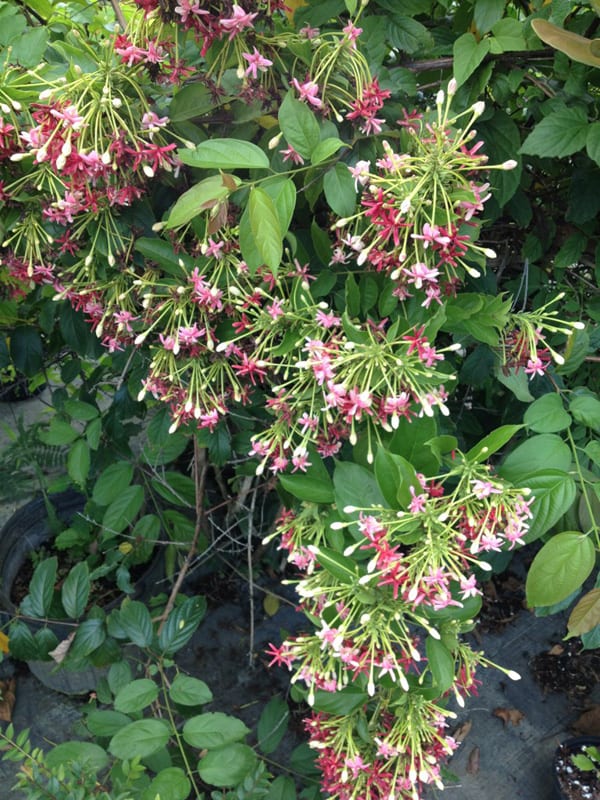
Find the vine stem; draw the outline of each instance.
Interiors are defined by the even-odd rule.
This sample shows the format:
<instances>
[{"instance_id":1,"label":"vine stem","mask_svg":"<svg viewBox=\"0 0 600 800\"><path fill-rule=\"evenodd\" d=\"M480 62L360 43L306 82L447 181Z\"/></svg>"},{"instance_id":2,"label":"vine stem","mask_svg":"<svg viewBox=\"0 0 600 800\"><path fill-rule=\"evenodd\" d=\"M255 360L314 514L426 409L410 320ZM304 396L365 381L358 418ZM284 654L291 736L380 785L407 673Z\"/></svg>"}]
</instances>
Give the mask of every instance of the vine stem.
<instances>
[{"instance_id":1,"label":"vine stem","mask_svg":"<svg viewBox=\"0 0 600 800\"><path fill-rule=\"evenodd\" d=\"M204 523L205 516L204 509L204 500L206 477L208 466L206 447L200 447L196 437L194 437L193 473L195 488L195 524L193 537L190 546L172 589L165 607L158 630L159 635L168 617L174 606L178 594L198 549L198 542Z\"/></svg>"},{"instance_id":2,"label":"vine stem","mask_svg":"<svg viewBox=\"0 0 600 800\"><path fill-rule=\"evenodd\" d=\"M590 501L586 486L586 482L582 472L577 453L577 448L570 429L567 428L567 435L573 456L578 477L580 482L582 494L589 516L592 528L596 541L596 549L600 550L600 532L595 520L595 513Z\"/></svg>"}]
</instances>

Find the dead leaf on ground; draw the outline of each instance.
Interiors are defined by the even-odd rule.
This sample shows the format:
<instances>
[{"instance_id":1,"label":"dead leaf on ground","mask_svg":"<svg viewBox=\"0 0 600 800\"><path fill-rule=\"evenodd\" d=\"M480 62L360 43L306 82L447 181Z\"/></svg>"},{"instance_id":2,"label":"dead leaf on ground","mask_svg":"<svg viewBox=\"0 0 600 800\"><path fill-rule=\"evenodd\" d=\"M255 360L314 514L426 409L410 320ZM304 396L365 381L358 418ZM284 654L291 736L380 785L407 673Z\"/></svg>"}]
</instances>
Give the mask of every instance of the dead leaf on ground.
<instances>
[{"instance_id":1,"label":"dead leaf on ground","mask_svg":"<svg viewBox=\"0 0 600 800\"><path fill-rule=\"evenodd\" d=\"M548 651L548 655L557 656L563 655L565 651L565 647L560 644L556 644Z\"/></svg>"},{"instance_id":2,"label":"dead leaf on ground","mask_svg":"<svg viewBox=\"0 0 600 800\"><path fill-rule=\"evenodd\" d=\"M501 707L494 709L493 714L503 720L504 726L510 723L515 726L520 724L521 720L525 718L525 714L519 710L514 708L502 708Z\"/></svg>"},{"instance_id":3,"label":"dead leaf on ground","mask_svg":"<svg viewBox=\"0 0 600 800\"><path fill-rule=\"evenodd\" d=\"M469 733L472 727L472 720L467 720L459 726L452 734L453 738L458 742L462 742L466 737Z\"/></svg>"},{"instance_id":4,"label":"dead leaf on ground","mask_svg":"<svg viewBox=\"0 0 600 800\"><path fill-rule=\"evenodd\" d=\"M474 775L478 774L480 765L480 748L477 746L471 750L467 762L466 770L468 774Z\"/></svg>"},{"instance_id":5,"label":"dead leaf on ground","mask_svg":"<svg viewBox=\"0 0 600 800\"><path fill-rule=\"evenodd\" d=\"M594 705L583 713L572 726L575 731L582 735L600 736L600 705Z\"/></svg>"},{"instance_id":6,"label":"dead leaf on ground","mask_svg":"<svg viewBox=\"0 0 600 800\"><path fill-rule=\"evenodd\" d=\"M7 680L0 681L0 721L11 722L12 720L12 711L14 707L16 699L15 693L16 687L16 681L14 677Z\"/></svg>"}]
</instances>

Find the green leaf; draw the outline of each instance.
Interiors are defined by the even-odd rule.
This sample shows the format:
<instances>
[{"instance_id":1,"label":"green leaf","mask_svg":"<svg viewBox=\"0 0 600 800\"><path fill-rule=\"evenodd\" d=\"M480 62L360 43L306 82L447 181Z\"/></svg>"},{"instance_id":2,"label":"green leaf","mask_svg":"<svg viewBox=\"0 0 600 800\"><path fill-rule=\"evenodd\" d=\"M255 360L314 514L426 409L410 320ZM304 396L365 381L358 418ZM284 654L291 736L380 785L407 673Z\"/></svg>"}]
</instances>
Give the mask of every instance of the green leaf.
<instances>
[{"instance_id":1,"label":"green leaf","mask_svg":"<svg viewBox=\"0 0 600 800\"><path fill-rule=\"evenodd\" d=\"M225 102L224 98L219 98L219 102L215 100L207 85L203 84L198 81L195 81L181 87L174 95L169 107L169 116L170 122L175 123L197 118L209 112L220 102Z\"/></svg>"},{"instance_id":2,"label":"green leaf","mask_svg":"<svg viewBox=\"0 0 600 800\"><path fill-rule=\"evenodd\" d=\"M268 794L266 796L265 800L296 800L297 796L294 781L291 777L280 775L274 779L269 788Z\"/></svg>"},{"instance_id":3,"label":"green leaf","mask_svg":"<svg viewBox=\"0 0 600 800\"><path fill-rule=\"evenodd\" d=\"M73 443L69 451L67 461L67 469L69 476L77 486L84 487L89 473L91 462L90 447L88 443L85 439L79 439Z\"/></svg>"},{"instance_id":4,"label":"green leaf","mask_svg":"<svg viewBox=\"0 0 600 800\"><path fill-rule=\"evenodd\" d=\"M55 417L51 421L48 430L40 432L40 438L43 443L49 445L65 445L70 444L76 440L79 436L79 432L68 423L61 420Z\"/></svg>"},{"instance_id":5,"label":"green leaf","mask_svg":"<svg viewBox=\"0 0 600 800\"><path fill-rule=\"evenodd\" d=\"M19 63L22 67L29 68L37 67L42 59L48 43L48 31L46 27L41 26L27 31L12 43L11 61Z\"/></svg>"},{"instance_id":6,"label":"green leaf","mask_svg":"<svg viewBox=\"0 0 600 800\"><path fill-rule=\"evenodd\" d=\"M554 604L567 597L585 582L595 565L595 548L592 539L578 532L568 531L553 536L536 555L530 567L526 582L526 598L529 606L545 606Z\"/></svg>"},{"instance_id":7,"label":"green leaf","mask_svg":"<svg viewBox=\"0 0 600 800\"><path fill-rule=\"evenodd\" d=\"M574 397L571 401L569 407L570 412L576 421L592 429L597 432L600 432L600 402L597 398L590 395L580 395Z\"/></svg>"},{"instance_id":8,"label":"green leaf","mask_svg":"<svg viewBox=\"0 0 600 800\"><path fill-rule=\"evenodd\" d=\"M281 484L284 489L295 497L301 500L314 503L334 503L333 483L321 457L315 450L309 450L309 461L311 465L304 473L300 472L293 474L280 474L279 479Z\"/></svg>"},{"instance_id":9,"label":"green leaf","mask_svg":"<svg viewBox=\"0 0 600 800\"><path fill-rule=\"evenodd\" d=\"M75 636L68 652L68 658L76 660L87 656L102 645L106 639L106 628L103 619L95 618L89 618L80 623L76 630Z\"/></svg>"},{"instance_id":10,"label":"green leaf","mask_svg":"<svg viewBox=\"0 0 600 800\"><path fill-rule=\"evenodd\" d=\"M512 368L504 370L498 366L494 371L495 378L512 392L519 401L527 403L532 402L534 398L529 389L529 382L528 377L522 369L518 370Z\"/></svg>"},{"instance_id":11,"label":"green leaf","mask_svg":"<svg viewBox=\"0 0 600 800\"><path fill-rule=\"evenodd\" d=\"M571 612L567 625L570 636L581 636L591 631L600 624L600 588L594 588L585 594L578 602Z\"/></svg>"},{"instance_id":12,"label":"green leaf","mask_svg":"<svg viewBox=\"0 0 600 800\"><path fill-rule=\"evenodd\" d=\"M475 4L473 21L479 33L484 34L489 32L497 21L501 19L504 13L505 4L506 0L476 0Z\"/></svg>"},{"instance_id":13,"label":"green leaf","mask_svg":"<svg viewBox=\"0 0 600 800\"><path fill-rule=\"evenodd\" d=\"M202 597L190 597L171 612L159 635L159 646L164 654L173 654L187 643L191 639L206 611L206 600Z\"/></svg>"},{"instance_id":14,"label":"green leaf","mask_svg":"<svg viewBox=\"0 0 600 800\"><path fill-rule=\"evenodd\" d=\"M455 41L453 46L454 68L454 77L460 87L473 73L481 63L490 50L490 42L488 38L477 41L474 34L468 32L463 34Z\"/></svg>"},{"instance_id":15,"label":"green leaf","mask_svg":"<svg viewBox=\"0 0 600 800\"><path fill-rule=\"evenodd\" d=\"M200 214L217 206L225 200L241 183L240 179L230 174L221 174L206 178L193 186L181 195L171 209L165 225L165 229L171 229L185 225Z\"/></svg>"},{"instance_id":16,"label":"green leaf","mask_svg":"<svg viewBox=\"0 0 600 800\"><path fill-rule=\"evenodd\" d=\"M574 480L565 472L558 470L541 470L527 477L520 485L528 487L531 491L531 495L535 498L531 508L533 517L530 521L530 529L524 538L527 543L535 540L557 523L560 518L569 510L576 498L577 488Z\"/></svg>"},{"instance_id":17,"label":"green leaf","mask_svg":"<svg viewBox=\"0 0 600 800\"><path fill-rule=\"evenodd\" d=\"M93 501L99 505L104 506L110 505L112 501L118 497L125 488L129 487L133 478L134 470L133 465L125 461L119 461L109 466L101 472L94 485L92 496Z\"/></svg>"},{"instance_id":18,"label":"green leaf","mask_svg":"<svg viewBox=\"0 0 600 800\"><path fill-rule=\"evenodd\" d=\"M277 749L286 732L290 714L288 706L286 702L278 696L273 696L264 708L259 719L257 727L257 732L258 746L262 753L269 755Z\"/></svg>"},{"instance_id":19,"label":"green leaf","mask_svg":"<svg viewBox=\"0 0 600 800\"><path fill-rule=\"evenodd\" d=\"M195 706L204 704L210 702L213 698L212 692L204 681L194 677L178 674L173 681L169 689L169 697L175 703L185 706Z\"/></svg>"},{"instance_id":20,"label":"green leaf","mask_svg":"<svg viewBox=\"0 0 600 800\"><path fill-rule=\"evenodd\" d=\"M108 747L110 753L122 760L137 758L145 758L157 752L166 745L170 737L170 727L165 721L158 719L141 719L128 724L113 736Z\"/></svg>"},{"instance_id":21,"label":"green leaf","mask_svg":"<svg viewBox=\"0 0 600 800\"><path fill-rule=\"evenodd\" d=\"M29 593L23 602L22 607L25 608L25 600L27 601L26 608L26 613L39 617L44 617L48 615L53 597L57 571L58 562L56 556L52 556L41 561L35 568L29 587Z\"/></svg>"},{"instance_id":22,"label":"green leaf","mask_svg":"<svg viewBox=\"0 0 600 800\"><path fill-rule=\"evenodd\" d=\"M93 735L101 738L106 737L111 737L132 721L127 715L116 711L108 710L93 709L85 717L86 726Z\"/></svg>"},{"instance_id":23,"label":"green leaf","mask_svg":"<svg viewBox=\"0 0 600 800\"><path fill-rule=\"evenodd\" d=\"M212 138L197 145L195 149L179 149L178 154L179 159L185 164L192 167L206 169L265 169L269 167L269 159L263 150L251 142L229 138Z\"/></svg>"},{"instance_id":24,"label":"green leaf","mask_svg":"<svg viewBox=\"0 0 600 800\"><path fill-rule=\"evenodd\" d=\"M564 430L570 426L572 421L570 415L565 411L562 399L557 393L550 393L542 396L532 403L526 411L524 417L525 424L532 430L538 433L552 433Z\"/></svg>"},{"instance_id":25,"label":"green leaf","mask_svg":"<svg viewBox=\"0 0 600 800\"><path fill-rule=\"evenodd\" d=\"M214 786L224 787L235 786L241 783L244 779L256 766L257 757L252 748L247 745L239 743L234 743L226 746L209 751L198 763L198 771L203 781Z\"/></svg>"},{"instance_id":26,"label":"green leaf","mask_svg":"<svg viewBox=\"0 0 600 800\"><path fill-rule=\"evenodd\" d=\"M319 142L311 154L311 161L314 166L328 159L342 148L349 146L336 137L328 137Z\"/></svg>"},{"instance_id":27,"label":"green leaf","mask_svg":"<svg viewBox=\"0 0 600 800\"><path fill-rule=\"evenodd\" d=\"M295 209L297 194L296 186L292 180L283 176L279 176L264 182L261 187L264 191L272 200L278 217L280 230L282 238L288 230Z\"/></svg>"},{"instance_id":28,"label":"green leaf","mask_svg":"<svg viewBox=\"0 0 600 800\"><path fill-rule=\"evenodd\" d=\"M340 163L336 163L333 167L328 170L325 175L323 184L325 197L329 206L335 213L341 217L349 217L354 213L356 206L356 191L353 178L346 164Z\"/></svg>"},{"instance_id":29,"label":"green leaf","mask_svg":"<svg viewBox=\"0 0 600 800\"><path fill-rule=\"evenodd\" d=\"M63 583L61 590L61 601L64 609L68 616L73 619L79 618L85 611L88 600L90 589L89 569L87 562L83 561L72 567Z\"/></svg>"},{"instance_id":30,"label":"green leaf","mask_svg":"<svg viewBox=\"0 0 600 800\"><path fill-rule=\"evenodd\" d=\"M338 462L335 467L333 479L336 505L341 512L347 506L358 506L362 508L370 508L374 506L385 507L386 503L374 475L370 471L358 464L350 462Z\"/></svg>"},{"instance_id":31,"label":"green leaf","mask_svg":"<svg viewBox=\"0 0 600 800\"><path fill-rule=\"evenodd\" d=\"M186 800L190 795L192 787L189 779L182 768L178 767L166 767L159 772L153 779L148 787L144 789L141 795L141 800L156 800L158 797L161 800Z\"/></svg>"},{"instance_id":32,"label":"green leaf","mask_svg":"<svg viewBox=\"0 0 600 800\"><path fill-rule=\"evenodd\" d=\"M101 746L92 742L78 741L66 741L50 749L45 755L45 763L50 769L54 769L66 764L71 764L76 763L80 765L85 764L96 773L106 768L109 762L108 754Z\"/></svg>"},{"instance_id":33,"label":"green leaf","mask_svg":"<svg viewBox=\"0 0 600 800\"><path fill-rule=\"evenodd\" d=\"M525 481L533 474L545 469L558 470L567 472L571 464L571 452L569 447L564 443L560 437L554 434L540 434L530 438L517 447L506 457L499 470L501 476L517 485Z\"/></svg>"},{"instance_id":34,"label":"green leaf","mask_svg":"<svg viewBox=\"0 0 600 800\"><path fill-rule=\"evenodd\" d=\"M147 678L143 678L133 681L120 689L114 700L114 706L115 710L126 714L140 711L148 707L158 698L159 690L157 684L152 680Z\"/></svg>"},{"instance_id":35,"label":"green leaf","mask_svg":"<svg viewBox=\"0 0 600 800\"><path fill-rule=\"evenodd\" d=\"M408 16L394 14L391 19L383 20L387 28L387 35L392 46L397 49L409 54L417 53L420 50L428 49L433 43L433 38L427 27L420 22Z\"/></svg>"},{"instance_id":36,"label":"green leaf","mask_svg":"<svg viewBox=\"0 0 600 800\"><path fill-rule=\"evenodd\" d=\"M522 427L521 425L504 425L494 430L480 441L465 454L465 459L470 463L481 463L502 448Z\"/></svg>"},{"instance_id":37,"label":"green leaf","mask_svg":"<svg viewBox=\"0 0 600 800\"><path fill-rule=\"evenodd\" d=\"M275 274L280 264L283 252L282 234L277 213L273 201L263 189L253 188L250 193L248 208L250 225L255 245L263 261Z\"/></svg>"},{"instance_id":38,"label":"green leaf","mask_svg":"<svg viewBox=\"0 0 600 800\"><path fill-rule=\"evenodd\" d=\"M281 105L278 116L280 127L287 142L304 158L310 158L313 152L320 143L320 128L315 116L307 105L295 99L292 94L288 92Z\"/></svg>"},{"instance_id":39,"label":"green leaf","mask_svg":"<svg viewBox=\"0 0 600 800\"><path fill-rule=\"evenodd\" d=\"M411 501L411 487L418 495L422 490L415 469L411 463L401 456L386 451L383 447L379 447L374 461L375 476L380 489L390 508L395 509L406 509Z\"/></svg>"},{"instance_id":40,"label":"green leaf","mask_svg":"<svg viewBox=\"0 0 600 800\"><path fill-rule=\"evenodd\" d=\"M64 411L75 420L84 421L91 421L99 416L99 411L93 404L71 399L64 402Z\"/></svg>"},{"instance_id":41,"label":"green leaf","mask_svg":"<svg viewBox=\"0 0 600 800\"><path fill-rule=\"evenodd\" d=\"M119 616L120 625L132 643L140 647L147 647L152 643L153 637L153 625L150 613L146 605L139 601L124 599L121 605Z\"/></svg>"},{"instance_id":42,"label":"green leaf","mask_svg":"<svg viewBox=\"0 0 600 800\"><path fill-rule=\"evenodd\" d=\"M418 471L428 475L436 475L439 465L439 461L426 443L437 435L437 425L435 419L431 417L425 417L410 421L403 417L398 420L398 426L395 430L392 438L387 447L390 452L403 456Z\"/></svg>"},{"instance_id":43,"label":"green leaf","mask_svg":"<svg viewBox=\"0 0 600 800\"><path fill-rule=\"evenodd\" d=\"M600 122L594 122L589 124L586 142L586 150L589 157L598 164L600 164Z\"/></svg>"},{"instance_id":44,"label":"green leaf","mask_svg":"<svg viewBox=\"0 0 600 800\"><path fill-rule=\"evenodd\" d=\"M132 485L125 488L115 497L107 508L103 516L102 525L105 530L109 535L122 532L133 523L135 519L142 507L145 497L144 488L140 485Z\"/></svg>"},{"instance_id":45,"label":"green leaf","mask_svg":"<svg viewBox=\"0 0 600 800\"><path fill-rule=\"evenodd\" d=\"M573 154L585 147L588 133L588 119L585 111L579 107L573 107L551 112L539 122L523 143L519 152L542 157L562 157Z\"/></svg>"},{"instance_id":46,"label":"green leaf","mask_svg":"<svg viewBox=\"0 0 600 800\"><path fill-rule=\"evenodd\" d=\"M322 711L329 714L342 715L350 715L354 711L364 705L369 699L368 694L362 689L354 684L350 684L340 691L328 692L319 689L315 693L314 709L317 711Z\"/></svg>"},{"instance_id":47,"label":"green leaf","mask_svg":"<svg viewBox=\"0 0 600 800\"><path fill-rule=\"evenodd\" d=\"M430 668L436 689L442 694L446 691L453 685L455 678L455 660L453 655L440 640L436 639L431 636L427 636L426 643L426 651L429 668Z\"/></svg>"},{"instance_id":48,"label":"green leaf","mask_svg":"<svg viewBox=\"0 0 600 800\"><path fill-rule=\"evenodd\" d=\"M593 462L596 466L600 466L600 441L594 440L587 443L584 449L586 454Z\"/></svg>"},{"instance_id":49,"label":"green leaf","mask_svg":"<svg viewBox=\"0 0 600 800\"><path fill-rule=\"evenodd\" d=\"M320 546L315 546L314 551L318 562L323 569L331 574L339 581L344 584L349 585L356 583L358 576L358 572L356 563L354 559L343 555L332 549Z\"/></svg>"},{"instance_id":50,"label":"green leaf","mask_svg":"<svg viewBox=\"0 0 600 800\"><path fill-rule=\"evenodd\" d=\"M508 17L506 17L493 24L492 31L493 36L490 47L491 52L495 54L503 52L527 50L527 43L523 34L524 25L520 20Z\"/></svg>"},{"instance_id":51,"label":"green leaf","mask_svg":"<svg viewBox=\"0 0 600 800\"><path fill-rule=\"evenodd\" d=\"M241 720L221 712L212 712L192 717L185 722L182 733L186 743L199 749L220 747L224 745L242 740L250 731Z\"/></svg>"}]
</instances>

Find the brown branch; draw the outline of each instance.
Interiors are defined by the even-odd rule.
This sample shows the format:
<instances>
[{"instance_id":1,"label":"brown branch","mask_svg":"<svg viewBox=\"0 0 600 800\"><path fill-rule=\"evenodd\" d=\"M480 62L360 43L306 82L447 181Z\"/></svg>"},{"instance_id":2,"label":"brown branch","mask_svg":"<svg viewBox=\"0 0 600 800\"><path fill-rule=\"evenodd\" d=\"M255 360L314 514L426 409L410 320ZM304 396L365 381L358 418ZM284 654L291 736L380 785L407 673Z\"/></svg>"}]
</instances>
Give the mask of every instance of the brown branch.
<instances>
[{"instance_id":1,"label":"brown branch","mask_svg":"<svg viewBox=\"0 0 600 800\"><path fill-rule=\"evenodd\" d=\"M127 23L120 5L119 0L110 0L112 7L118 22L124 32L127 28Z\"/></svg>"},{"instance_id":2,"label":"brown branch","mask_svg":"<svg viewBox=\"0 0 600 800\"><path fill-rule=\"evenodd\" d=\"M517 62L536 60L543 60L554 56L555 52L552 48L544 48L546 49L531 51L519 51L507 53L493 54L489 54L484 58L483 63L491 61L507 62L511 64ZM442 70L452 68L454 61L454 57L449 56L433 59L428 59L413 61L409 61L398 64L398 68L406 69L412 72L418 73L434 70Z\"/></svg>"},{"instance_id":3,"label":"brown branch","mask_svg":"<svg viewBox=\"0 0 600 800\"><path fill-rule=\"evenodd\" d=\"M193 470L195 489L195 521L194 534L183 564L179 572L170 594L163 613L160 617L161 621L158 630L159 635L169 615L173 608L178 594L197 552L200 534L204 525L205 516L204 507L204 500L206 476L208 468L207 453L206 448L199 446L197 438L194 436L194 447Z\"/></svg>"}]
</instances>

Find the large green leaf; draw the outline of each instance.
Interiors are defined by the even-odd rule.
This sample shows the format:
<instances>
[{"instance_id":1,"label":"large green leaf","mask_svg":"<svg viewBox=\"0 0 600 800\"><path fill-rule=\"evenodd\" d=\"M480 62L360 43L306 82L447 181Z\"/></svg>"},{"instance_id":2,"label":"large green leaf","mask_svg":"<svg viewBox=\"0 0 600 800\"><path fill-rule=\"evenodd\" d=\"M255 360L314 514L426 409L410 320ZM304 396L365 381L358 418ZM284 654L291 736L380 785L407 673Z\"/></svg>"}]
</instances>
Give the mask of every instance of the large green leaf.
<instances>
[{"instance_id":1,"label":"large green leaf","mask_svg":"<svg viewBox=\"0 0 600 800\"><path fill-rule=\"evenodd\" d=\"M349 715L354 711L362 706L368 701L369 697L365 690L354 684L350 684L340 691L330 692L319 690L315 691L314 710L337 715Z\"/></svg>"},{"instance_id":2,"label":"large green leaf","mask_svg":"<svg viewBox=\"0 0 600 800\"><path fill-rule=\"evenodd\" d=\"M53 769L65 764L77 763L79 766L84 764L95 772L101 771L108 765L109 761L108 755L104 749L96 743L83 741L66 741L51 748L45 755L45 762L49 768Z\"/></svg>"},{"instance_id":3,"label":"large green leaf","mask_svg":"<svg viewBox=\"0 0 600 800\"><path fill-rule=\"evenodd\" d=\"M267 755L275 751L286 733L290 714L288 705L280 696L273 696L263 710L259 719L257 727L258 746L262 753Z\"/></svg>"},{"instance_id":4,"label":"large green leaf","mask_svg":"<svg viewBox=\"0 0 600 800\"><path fill-rule=\"evenodd\" d=\"M588 120L586 112L578 106L551 112L539 122L523 143L520 152L543 157L562 157L570 155L585 147L588 130Z\"/></svg>"},{"instance_id":5,"label":"large green leaf","mask_svg":"<svg viewBox=\"0 0 600 800\"><path fill-rule=\"evenodd\" d=\"M429 635L426 640L426 651L429 667L431 671L436 689L442 694L446 691L453 685L455 678L455 660L453 655L441 641Z\"/></svg>"},{"instance_id":6,"label":"large green leaf","mask_svg":"<svg viewBox=\"0 0 600 800\"><path fill-rule=\"evenodd\" d=\"M538 433L554 433L565 429L569 427L572 421L571 416L566 412L561 396L553 392L540 397L532 403L526 411L524 417L525 424L532 430Z\"/></svg>"},{"instance_id":7,"label":"large green leaf","mask_svg":"<svg viewBox=\"0 0 600 800\"><path fill-rule=\"evenodd\" d=\"M78 619L85 611L91 587L89 575L89 570L87 562L83 561L71 568L63 583L61 590L61 601L64 609L68 616L73 619Z\"/></svg>"},{"instance_id":8,"label":"large green leaf","mask_svg":"<svg viewBox=\"0 0 600 800\"><path fill-rule=\"evenodd\" d=\"M158 685L152 680L148 678L140 678L121 688L114 699L114 707L116 711L127 714L140 711L151 705L158 697L159 692Z\"/></svg>"},{"instance_id":9,"label":"large green leaf","mask_svg":"<svg viewBox=\"0 0 600 800\"><path fill-rule=\"evenodd\" d=\"M106 534L109 536L123 532L132 523L139 512L144 502L145 497L144 488L140 485L136 485L124 487L121 492L115 497L107 508L102 519L102 524Z\"/></svg>"},{"instance_id":10,"label":"large green leaf","mask_svg":"<svg viewBox=\"0 0 600 800\"><path fill-rule=\"evenodd\" d=\"M288 143L304 158L310 158L312 153L319 144L321 139L319 125L313 112L303 103L294 98L292 94L288 93L280 106L278 118L281 129Z\"/></svg>"},{"instance_id":11,"label":"large green leaf","mask_svg":"<svg viewBox=\"0 0 600 800\"><path fill-rule=\"evenodd\" d=\"M191 788L191 782L181 767L166 767L159 772L153 779L148 787L143 790L140 800L156 800L157 797L161 800L186 800L190 796Z\"/></svg>"},{"instance_id":12,"label":"large green leaf","mask_svg":"<svg viewBox=\"0 0 600 800\"><path fill-rule=\"evenodd\" d=\"M353 178L346 164L341 163L337 163L325 173L323 185L325 197L329 206L335 213L341 217L349 217L354 213L356 205L356 198L357 196Z\"/></svg>"},{"instance_id":13,"label":"large green leaf","mask_svg":"<svg viewBox=\"0 0 600 800\"><path fill-rule=\"evenodd\" d=\"M569 447L564 443L560 437L553 434L541 434L530 438L513 450L504 460L499 470L500 475L515 484L519 484L533 474L545 469L560 470L564 472L568 472L571 462L571 452Z\"/></svg>"},{"instance_id":14,"label":"large green leaf","mask_svg":"<svg viewBox=\"0 0 600 800\"><path fill-rule=\"evenodd\" d=\"M521 425L504 425L494 430L487 435L468 451L465 455L466 460L471 463L480 463L486 460L492 455L502 448L522 427Z\"/></svg>"},{"instance_id":15,"label":"large green leaf","mask_svg":"<svg viewBox=\"0 0 600 800\"><path fill-rule=\"evenodd\" d=\"M106 639L106 628L103 619L97 618L89 618L80 623L76 630L75 636L68 652L68 657L72 659L77 659L84 658L96 650L103 644Z\"/></svg>"},{"instance_id":16,"label":"large green leaf","mask_svg":"<svg viewBox=\"0 0 600 800\"><path fill-rule=\"evenodd\" d=\"M206 600L202 597L191 597L175 608L169 615L159 635L159 646L164 654L173 654L187 643L191 639L206 611Z\"/></svg>"},{"instance_id":17,"label":"large green leaf","mask_svg":"<svg viewBox=\"0 0 600 800\"><path fill-rule=\"evenodd\" d=\"M33 616L44 617L48 615L54 592L54 588L56 580L58 561L56 556L43 559L36 567L29 585L29 593L24 600L22 604L22 611Z\"/></svg>"},{"instance_id":18,"label":"large green leaf","mask_svg":"<svg viewBox=\"0 0 600 800\"><path fill-rule=\"evenodd\" d=\"M185 722L183 729L183 738L190 745L199 749L219 747L223 745L242 740L250 731L241 720L221 712L213 712L192 717Z\"/></svg>"},{"instance_id":19,"label":"large green leaf","mask_svg":"<svg viewBox=\"0 0 600 800\"><path fill-rule=\"evenodd\" d=\"M123 460L119 460L109 466L101 472L94 485L92 497L95 503L104 506L108 506L121 494L123 490L129 486L133 478L134 469L132 464Z\"/></svg>"},{"instance_id":20,"label":"large green leaf","mask_svg":"<svg viewBox=\"0 0 600 800\"><path fill-rule=\"evenodd\" d=\"M84 487L90 470L91 462L91 455L89 443L84 439L77 439L70 448L67 458L67 471L74 484L80 487Z\"/></svg>"},{"instance_id":21,"label":"large green leaf","mask_svg":"<svg viewBox=\"0 0 600 800\"><path fill-rule=\"evenodd\" d=\"M530 528L525 538L527 542L534 541L551 528L569 510L576 498L577 488L574 480L567 473L560 470L541 470L529 476L522 484L531 490L531 494L535 499L531 508L533 516L530 522Z\"/></svg>"},{"instance_id":22,"label":"large green leaf","mask_svg":"<svg viewBox=\"0 0 600 800\"><path fill-rule=\"evenodd\" d=\"M527 601L530 606L548 606L559 602L571 594L585 582L595 565L596 553L592 539L578 532L568 531L553 536L536 555L530 567L526 582L526 591Z\"/></svg>"},{"instance_id":23,"label":"large green leaf","mask_svg":"<svg viewBox=\"0 0 600 800\"><path fill-rule=\"evenodd\" d=\"M124 632L131 641L139 647L147 647L152 643L153 635L153 625L150 613L146 605L139 601L125 599L122 603L119 615L119 622Z\"/></svg>"},{"instance_id":24,"label":"large green leaf","mask_svg":"<svg viewBox=\"0 0 600 800\"><path fill-rule=\"evenodd\" d=\"M229 138L212 138L197 145L195 149L182 149L178 150L178 156L183 163L192 167L207 169L234 169L247 168L264 169L269 167L269 159L263 150L251 142Z\"/></svg>"},{"instance_id":25,"label":"large green leaf","mask_svg":"<svg viewBox=\"0 0 600 800\"><path fill-rule=\"evenodd\" d=\"M116 711L109 710L93 709L87 714L85 719L86 725L92 734L98 737L111 737L132 721L127 715Z\"/></svg>"},{"instance_id":26,"label":"large green leaf","mask_svg":"<svg viewBox=\"0 0 600 800\"><path fill-rule=\"evenodd\" d=\"M122 760L147 757L157 752L166 745L170 737L170 728L166 721L159 719L141 719L127 725L114 735L110 741L108 749L113 755Z\"/></svg>"},{"instance_id":27,"label":"large green leaf","mask_svg":"<svg viewBox=\"0 0 600 800\"><path fill-rule=\"evenodd\" d=\"M198 772L203 781L214 786L224 787L235 786L241 783L244 779L256 766L257 757L252 748L247 745L237 742L210 751L198 762Z\"/></svg>"},{"instance_id":28,"label":"large green leaf","mask_svg":"<svg viewBox=\"0 0 600 800\"><path fill-rule=\"evenodd\" d=\"M204 681L194 677L182 674L178 674L173 681L169 689L169 697L175 703L185 706L195 706L204 704L210 702L213 698L212 692Z\"/></svg>"},{"instance_id":29,"label":"large green leaf","mask_svg":"<svg viewBox=\"0 0 600 800\"><path fill-rule=\"evenodd\" d=\"M577 421L599 433L600 431L600 400L593 396L589 395L579 395L572 398L569 407L569 411Z\"/></svg>"},{"instance_id":30,"label":"large green leaf","mask_svg":"<svg viewBox=\"0 0 600 800\"><path fill-rule=\"evenodd\" d=\"M314 503L334 503L334 497L333 482L321 458L316 451L311 450L309 457L310 465L306 471L293 474L282 474L279 479L283 488L295 497L301 500Z\"/></svg>"},{"instance_id":31,"label":"large green leaf","mask_svg":"<svg viewBox=\"0 0 600 800\"><path fill-rule=\"evenodd\" d=\"M454 67L454 76L459 86L463 84L468 79L481 63L490 50L490 40L486 38L478 40L473 33L468 32L463 34L455 40L453 47Z\"/></svg>"},{"instance_id":32,"label":"large green leaf","mask_svg":"<svg viewBox=\"0 0 600 800\"><path fill-rule=\"evenodd\" d=\"M273 200L262 188L253 188L250 193L248 208L250 226L256 248L264 262L273 272L277 271L281 262L283 251L282 233L277 212Z\"/></svg>"}]
</instances>

